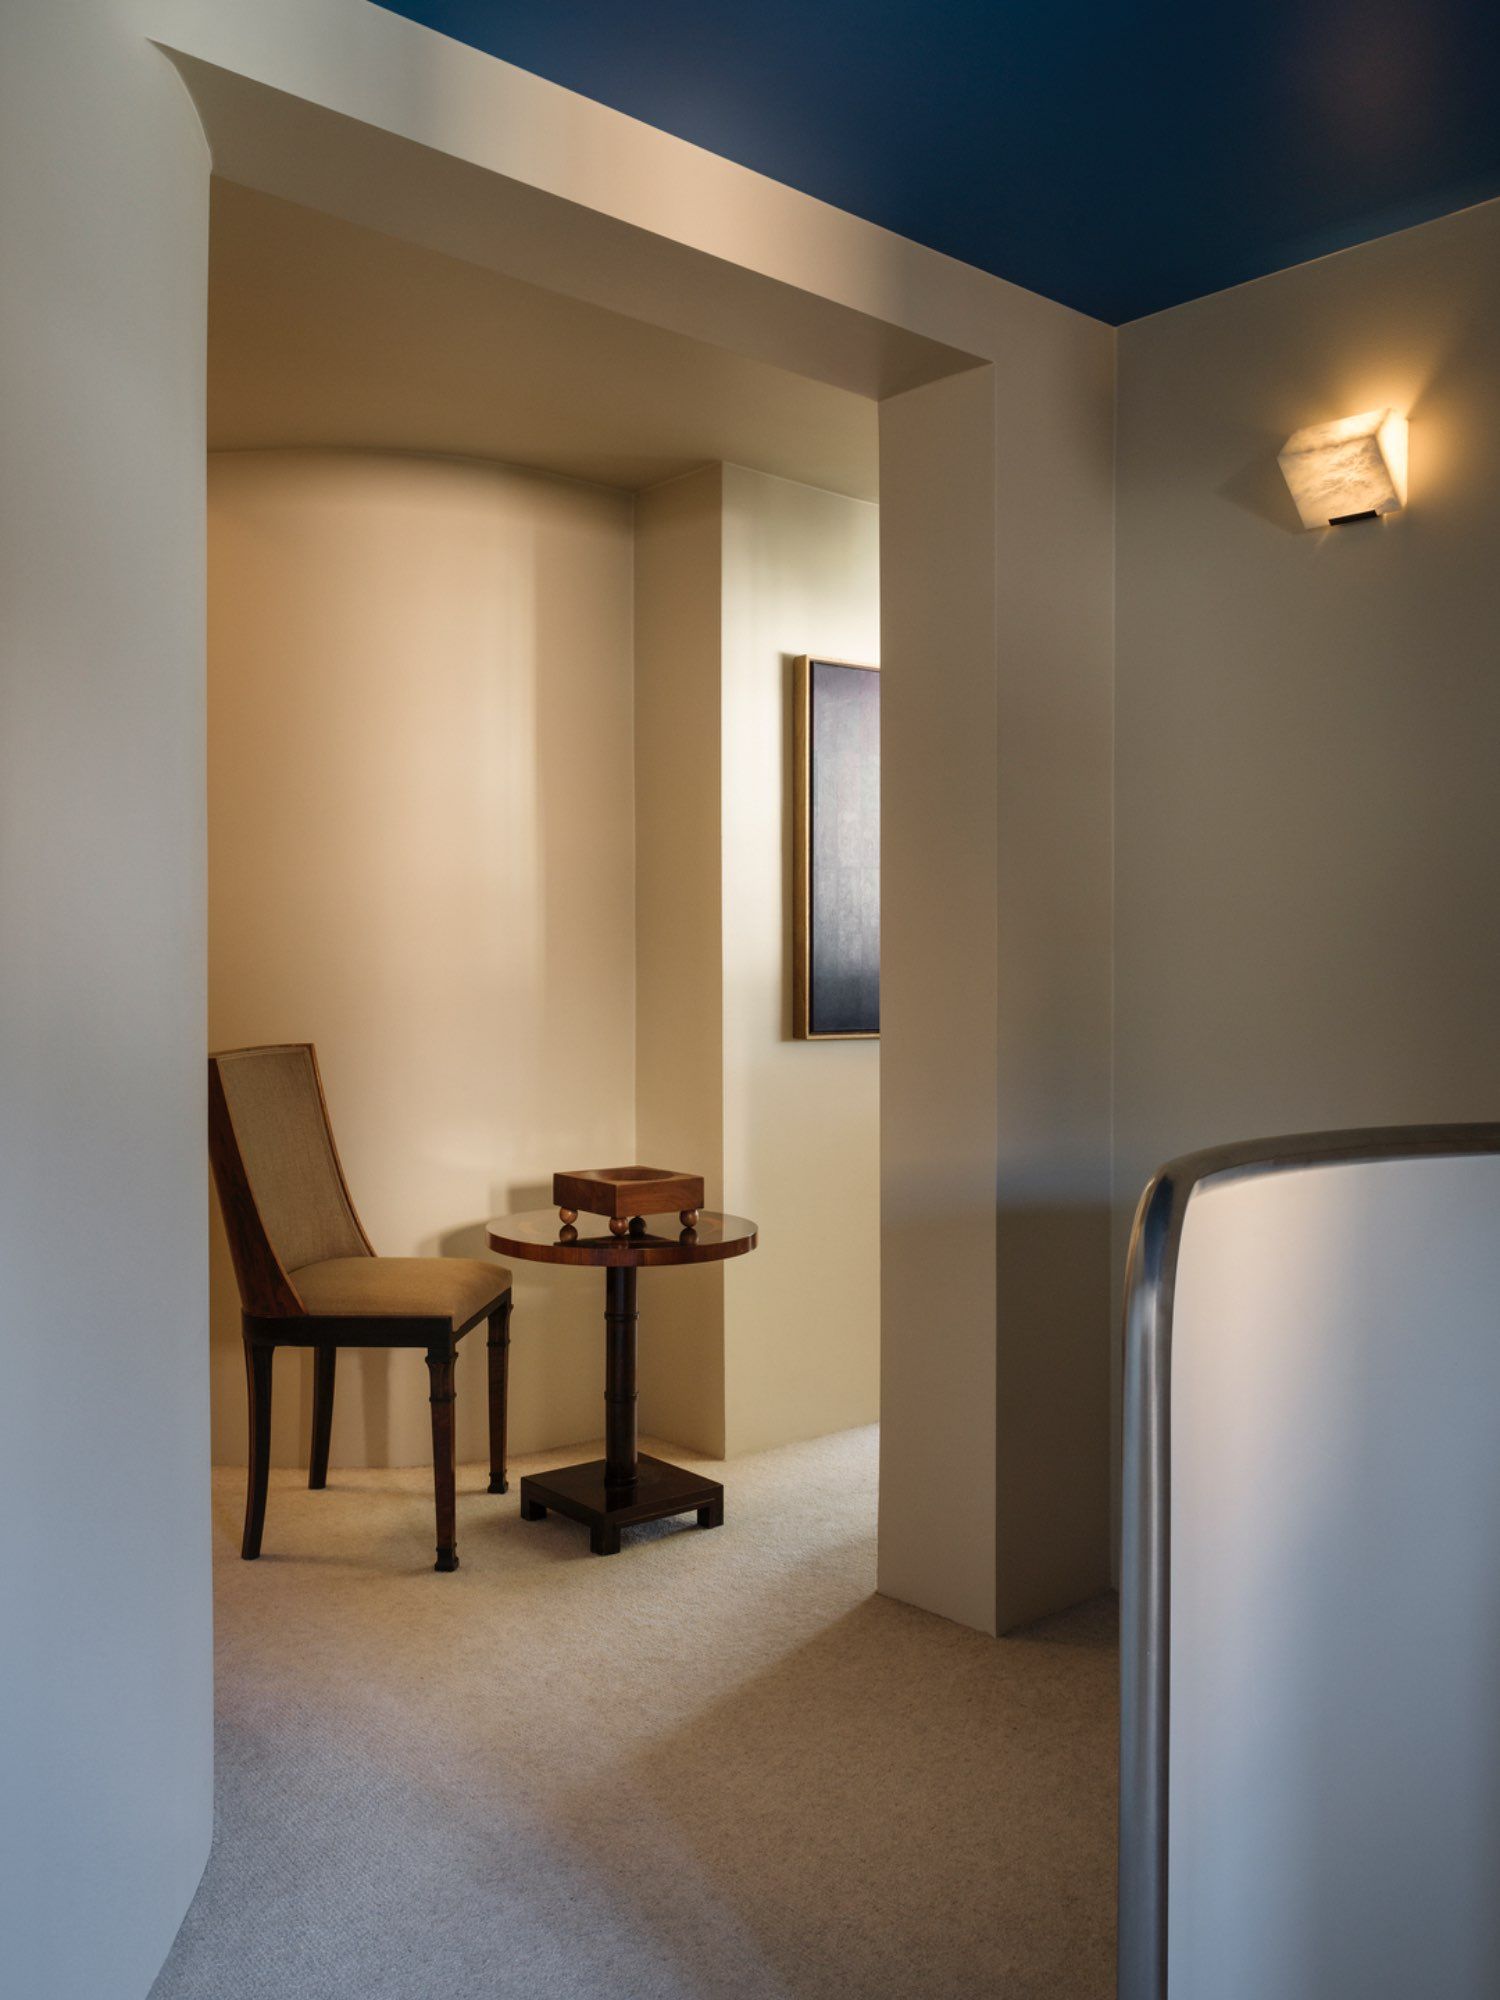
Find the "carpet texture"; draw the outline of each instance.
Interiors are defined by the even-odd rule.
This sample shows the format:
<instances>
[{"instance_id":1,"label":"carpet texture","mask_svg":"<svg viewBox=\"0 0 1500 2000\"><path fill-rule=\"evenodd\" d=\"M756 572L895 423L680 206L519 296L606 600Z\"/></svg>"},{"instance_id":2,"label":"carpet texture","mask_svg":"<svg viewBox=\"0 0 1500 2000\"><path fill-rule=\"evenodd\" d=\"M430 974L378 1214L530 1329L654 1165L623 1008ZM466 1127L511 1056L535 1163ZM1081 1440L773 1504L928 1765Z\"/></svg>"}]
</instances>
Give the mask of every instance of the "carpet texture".
<instances>
[{"instance_id":1,"label":"carpet texture","mask_svg":"<svg viewBox=\"0 0 1500 2000\"><path fill-rule=\"evenodd\" d=\"M592 1454L561 1451L516 1464L509 1496L490 1498L478 1466L459 1474L459 1571L433 1573L430 1480L425 1472L336 1471L326 1493L273 1472L263 1559L237 1560L243 1474L214 1475L218 1691L217 1833L209 1868L151 2000L510 2000L960 2000L1105 2000L1113 1991L1116 1660L1113 1599L998 1642L873 1594L877 1434L869 1429L708 1467L726 1481L726 1527L662 1524L628 1533L620 1556L592 1558L584 1531L564 1521L520 1522L516 1475Z\"/></svg>"}]
</instances>

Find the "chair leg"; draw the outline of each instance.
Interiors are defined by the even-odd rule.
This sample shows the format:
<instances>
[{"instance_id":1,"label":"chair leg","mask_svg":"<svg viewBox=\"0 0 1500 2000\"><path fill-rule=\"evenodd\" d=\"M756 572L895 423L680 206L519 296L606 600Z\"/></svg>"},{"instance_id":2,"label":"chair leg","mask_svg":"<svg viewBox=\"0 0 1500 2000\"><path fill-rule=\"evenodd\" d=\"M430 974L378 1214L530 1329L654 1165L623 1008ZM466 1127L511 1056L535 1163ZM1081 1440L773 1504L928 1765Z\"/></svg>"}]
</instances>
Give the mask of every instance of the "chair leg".
<instances>
[{"instance_id":1,"label":"chair leg","mask_svg":"<svg viewBox=\"0 0 1500 2000\"><path fill-rule=\"evenodd\" d=\"M314 1371L311 1443L308 1484L313 1491L326 1488L334 1397L337 1347L327 1345L314 1348Z\"/></svg>"},{"instance_id":2,"label":"chair leg","mask_svg":"<svg viewBox=\"0 0 1500 2000\"><path fill-rule=\"evenodd\" d=\"M437 1558L434 1567L442 1573L458 1568L456 1545L456 1508L454 1454L454 1384L455 1346L452 1339L428 1347L426 1359L429 1371L437 1534Z\"/></svg>"},{"instance_id":3,"label":"chair leg","mask_svg":"<svg viewBox=\"0 0 1500 2000\"><path fill-rule=\"evenodd\" d=\"M508 1367L510 1340L511 1293L507 1291L488 1321L488 1385L490 1474L488 1490L491 1494L505 1494L508 1490L507 1467L507 1421Z\"/></svg>"},{"instance_id":4,"label":"chair leg","mask_svg":"<svg viewBox=\"0 0 1500 2000\"><path fill-rule=\"evenodd\" d=\"M270 1447L273 1346L245 1339L249 1415L249 1438L246 1509L241 1551L243 1560L253 1560L260 1556L267 1495Z\"/></svg>"}]
</instances>

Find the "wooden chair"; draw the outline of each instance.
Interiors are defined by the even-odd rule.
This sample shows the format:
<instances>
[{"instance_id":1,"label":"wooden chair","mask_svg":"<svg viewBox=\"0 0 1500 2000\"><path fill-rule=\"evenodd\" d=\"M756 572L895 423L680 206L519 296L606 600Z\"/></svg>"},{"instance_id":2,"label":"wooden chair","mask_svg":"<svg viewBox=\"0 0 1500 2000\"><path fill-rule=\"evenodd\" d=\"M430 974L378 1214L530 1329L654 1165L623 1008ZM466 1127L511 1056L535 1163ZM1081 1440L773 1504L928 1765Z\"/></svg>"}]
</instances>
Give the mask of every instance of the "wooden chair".
<instances>
[{"instance_id":1,"label":"wooden chair","mask_svg":"<svg viewBox=\"0 0 1500 2000\"><path fill-rule=\"evenodd\" d=\"M310 1346L315 1352L309 1487L325 1488L338 1346L423 1348L429 1371L439 1572L456 1569L453 1405L457 1342L481 1320L488 1320L490 1493L507 1491L505 1453L511 1274L495 1263L453 1258L377 1257L354 1209L333 1139L314 1048L308 1043L224 1051L209 1057L209 1141L211 1161L240 1292L249 1395L249 1461L242 1557L260 1555L268 1483L273 1355L277 1345Z\"/></svg>"}]
</instances>

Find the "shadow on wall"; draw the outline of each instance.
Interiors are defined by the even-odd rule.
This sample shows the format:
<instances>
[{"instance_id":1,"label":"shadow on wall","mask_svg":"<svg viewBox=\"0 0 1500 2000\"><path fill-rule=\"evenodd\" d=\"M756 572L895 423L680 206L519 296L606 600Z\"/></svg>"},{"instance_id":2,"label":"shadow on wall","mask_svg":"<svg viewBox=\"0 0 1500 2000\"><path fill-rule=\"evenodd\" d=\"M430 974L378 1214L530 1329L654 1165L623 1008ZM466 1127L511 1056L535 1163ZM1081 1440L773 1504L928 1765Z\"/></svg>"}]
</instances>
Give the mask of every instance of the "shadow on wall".
<instances>
[{"instance_id":1,"label":"shadow on wall","mask_svg":"<svg viewBox=\"0 0 1500 2000\"><path fill-rule=\"evenodd\" d=\"M1304 533L1296 507L1277 461L1277 455L1287 439L1283 436L1246 432L1244 463L1218 489L1221 497L1270 526L1289 534Z\"/></svg>"},{"instance_id":2,"label":"shadow on wall","mask_svg":"<svg viewBox=\"0 0 1500 2000\"><path fill-rule=\"evenodd\" d=\"M1000 1340L997 1388L1000 1446L997 1462L1000 1596L1005 1630L1034 1617L1059 1595L1059 1548L1078 1550L1078 1567L1067 1583L1075 1601L1089 1597L1109 1581L1111 1360L1122 1326L1118 1300L1101 1327L1099 1301L1111 1295L1111 1208L1102 1204L1001 1209L998 1219L999 1311L1002 1324L1024 1330L1024 1337Z\"/></svg>"},{"instance_id":3,"label":"shadow on wall","mask_svg":"<svg viewBox=\"0 0 1500 2000\"><path fill-rule=\"evenodd\" d=\"M492 1261L494 1257L488 1242L487 1230L491 1215L482 1219L458 1226L421 1245L418 1254ZM551 1183L527 1182L505 1189L503 1202L492 1212L495 1216L553 1206Z\"/></svg>"}]
</instances>

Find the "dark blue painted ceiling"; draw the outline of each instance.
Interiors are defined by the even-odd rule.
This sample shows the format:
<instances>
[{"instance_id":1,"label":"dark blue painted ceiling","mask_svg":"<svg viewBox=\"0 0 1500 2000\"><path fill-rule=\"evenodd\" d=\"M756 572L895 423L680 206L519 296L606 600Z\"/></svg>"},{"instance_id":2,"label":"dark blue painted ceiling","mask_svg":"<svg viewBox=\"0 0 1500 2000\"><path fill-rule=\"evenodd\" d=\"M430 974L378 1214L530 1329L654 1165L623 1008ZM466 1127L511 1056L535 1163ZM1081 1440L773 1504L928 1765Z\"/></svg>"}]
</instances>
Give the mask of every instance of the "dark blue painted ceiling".
<instances>
[{"instance_id":1,"label":"dark blue painted ceiling","mask_svg":"<svg viewBox=\"0 0 1500 2000\"><path fill-rule=\"evenodd\" d=\"M1132 5L1120 0L926 0L758 0L739 8L703 0L381 0L398 12L907 236L1115 324L1500 193L1500 0L1167 0Z\"/></svg>"}]
</instances>

